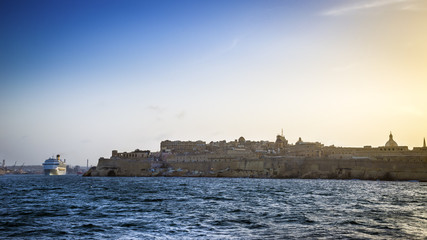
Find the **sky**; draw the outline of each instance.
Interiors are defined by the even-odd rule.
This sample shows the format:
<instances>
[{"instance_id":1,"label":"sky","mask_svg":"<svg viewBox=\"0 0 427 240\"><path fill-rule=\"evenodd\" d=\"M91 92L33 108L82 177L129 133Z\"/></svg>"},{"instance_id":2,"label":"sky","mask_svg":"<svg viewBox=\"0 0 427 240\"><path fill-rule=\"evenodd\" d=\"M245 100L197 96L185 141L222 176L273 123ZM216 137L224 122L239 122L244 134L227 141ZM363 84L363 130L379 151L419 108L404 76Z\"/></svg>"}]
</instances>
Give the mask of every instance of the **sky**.
<instances>
[{"instance_id":1,"label":"sky","mask_svg":"<svg viewBox=\"0 0 427 240\"><path fill-rule=\"evenodd\" d=\"M242 136L252 141L266 140L273 141L282 128L287 141L294 144L300 136L305 142L320 142L326 145L361 147L366 145L383 146L392 132L397 143L404 146L419 147L427 133L427 0L256 0L234 1L94 0L0 0L0 159L5 159L7 164L39 165L48 158L59 153L71 165L96 165L99 158L111 156L111 150L130 151L137 149L158 151L162 140L232 141Z\"/></svg>"}]
</instances>

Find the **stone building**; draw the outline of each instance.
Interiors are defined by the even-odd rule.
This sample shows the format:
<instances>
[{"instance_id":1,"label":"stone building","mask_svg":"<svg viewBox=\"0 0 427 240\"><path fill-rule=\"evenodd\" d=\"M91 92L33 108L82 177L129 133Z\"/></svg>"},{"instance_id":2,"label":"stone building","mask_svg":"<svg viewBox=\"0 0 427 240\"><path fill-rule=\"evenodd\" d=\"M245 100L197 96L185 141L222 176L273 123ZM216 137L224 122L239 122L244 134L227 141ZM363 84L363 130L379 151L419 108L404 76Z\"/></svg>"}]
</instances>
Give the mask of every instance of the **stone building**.
<instances>
[{"instance_id":1,"label":"stone building","mask_svg":"<svg viewBox=\"0 0 427 240\"><path fill-rule=\"evenodd\" d=\"M401 146L397 144L393 137L392 133L390 133L388 141L382 146L376 147L366 146L362 148L354 147L341 147L329 146L323 148L323 156L331 158L337 158L360 157L377 157L400 156L412 156L427 155L427 148L424 141L424 147L414 147L412 151L408 149L408 146Z\"/></svg>"},{"instance_id":2,"label":"stone building","mask_svg":"<svg viewBox=\"0 0 427 240\"><path fill-rule=\"evenodd\" d=\"M386 152L395 151L408 151L408 147L406 146L400 146L393 140L393 136L391 132L390 131L389 139L386 143L384 147L379 147L378 149L381 151L388 151Z\"/></svg>"},{"instance_id":3,"label":"stone building","mask_svg":"<svg viewBox=\"0 0 427 240\"><path fill-rule=\"evenodd\" d=\"M293 145L289 146L288 155L292 156L311 157L320 157L322 156L322 152L323 144L322 144L318 142L306 142L302 141L301 136L298 141Z\"/></svg>"},{"instance_id":4,"label":"stone building","mask_svg":"<svg viewBox=\"0 0 427 240\"><path fill-rule=\"evenodd\" d=\"M183 154L188 153L201 153L206 151L206 142L202 141L175 141L165 140L167 141L162 141L160 146L162 151L166 151L168 150L173 153L179 153Z\"/></svg>"},{"instance_id":5,"label":"stone building","mask_svg":"<svg viewBox=\"0 0 427 240\"><path fill-rule=\"evenodd\" d=\"M207 150L210 152L225 152L227 149L227 144L225 140L221 141L214 142L212 140L207 146Z\"/></svg>"},{"instance_id":6,"label":"stone building","mask_svg":"<svg viewBox=\"0 0 427 240\"><path fill-rule=\"evenodd\" d=\"M284 136L283 133L283 128L281 134L276 136L276 139L274 147L277 152L280 153L284 152L285 148L288 147L288 142Z\"/></svg>"},{"instance_id":7,"label":"stone building","mask_svg":"<svg viewBox=\"0 0 427 240\"><path fill-rule=\"evenodd\" d=\"M423 147L414 147L413 150L414 151L427 152L427 150L426 141L424 137L423 143Z\"/></svg>"},{"instance_id":8,"label":"stone building","mask_svg":"<svg viewBox=\"0 0 427 240\"><path fill-rule=\"evenodd\" d=\"M142 150L136 149L135 151L127 153L128 152L124 152L120 153L116 150L113 150L112 153L112 159L115 158L145 158L149 157L150 153L150 151L148 150Z\"/></svg>"},{"instance_id":9,"label":"stone building","mask_svg":"<svg viewBox=\"0 0 427 240\"><path fill-rule=\"evenodd\" d=\"M152 157L154 159L169 159L172 161L191 161L200 162L208 161L214 156L224 156L220 158L247 158L269 156L279 156L300 157L341 159L358 158L372 158L396 156L427 156L427 146L424 138L423 147L416 147L411 151L405 146L398 145L390 132L389 138L384 146L374 147L369 146L359 147L345 147L325 146L318 142L304 142L301 138L294 144L288 144L288 140L283 136L283 130L281 134L276 136L276 142L262 141L250 141L242 137L230 142L222 141L206 143L202 141L169 141L171 140L162 141L160 145L161 149L160 157L153 155L148 151L144 151L137 149L132 152L126 152L120 153L116 150L112 151L112 159L124 158L135 159Z\"/></svg>"}]
</instances>

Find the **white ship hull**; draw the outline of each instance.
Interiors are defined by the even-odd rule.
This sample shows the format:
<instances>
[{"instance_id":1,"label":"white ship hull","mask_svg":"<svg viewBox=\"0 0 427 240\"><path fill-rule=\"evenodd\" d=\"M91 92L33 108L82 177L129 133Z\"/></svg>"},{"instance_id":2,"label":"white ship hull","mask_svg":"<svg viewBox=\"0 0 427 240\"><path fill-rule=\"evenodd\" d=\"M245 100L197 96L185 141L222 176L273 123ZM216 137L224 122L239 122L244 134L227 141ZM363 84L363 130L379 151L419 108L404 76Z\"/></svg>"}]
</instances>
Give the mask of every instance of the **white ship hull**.
<instances>
[{"instance_id":1,"label":"white ship hull","mask_svg":"<svg viewBox=\"0 0 427 240\"><path fill-rule=\"evenodd\" d=\"M47 175L65 175L66 173L66 168L62 168L58 167L55 169L44 169L44 174Z\"/></svg>"},{"instance_id":2,"label":"white ship hull","mask_svg":"<svg viewBox=\"0 0 427 240\"><path fill-rule=\"evenodd\" d=\"M58 154L56 159L52 157L52 158L47 159L43 164L44 172L45 175L65 175L66 173L66 168L65 159L63 162L60 158L60 154L59 156Z\"/></svg>"}]
</instances>

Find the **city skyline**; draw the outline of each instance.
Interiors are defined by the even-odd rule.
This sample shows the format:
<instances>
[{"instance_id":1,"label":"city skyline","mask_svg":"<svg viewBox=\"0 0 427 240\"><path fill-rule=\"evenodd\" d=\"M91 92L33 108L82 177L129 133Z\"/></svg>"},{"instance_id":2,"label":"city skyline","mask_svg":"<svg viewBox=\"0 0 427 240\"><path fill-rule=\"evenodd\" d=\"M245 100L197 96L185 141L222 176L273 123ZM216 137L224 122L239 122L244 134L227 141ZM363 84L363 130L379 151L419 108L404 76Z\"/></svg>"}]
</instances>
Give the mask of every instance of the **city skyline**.
<instances>
[{"instance_id":1,"label":"city skyline","mask_svg":"<svg viewBox=\"0 0 427 240\"><path fill-rule=\"evenodd\" d=\"M53 155L60 154L72 165L86 165L86 158L95 166L99 157L108 155L112 149L131 151L138 148L157 151L162 140L231 141L241 136L249 140L274 140L282 128L289 143L295 143L299 137L306 141L338 146L383 146L391 130L397 143L410 148L421 146L427 134L427 67L427 2L421 0L323 1L216 1L208 2L186 1L1 1L0 6L0 106L0 159L6 159L8 165L14 162L36 165Z\"/></svg>"}]
</instances>

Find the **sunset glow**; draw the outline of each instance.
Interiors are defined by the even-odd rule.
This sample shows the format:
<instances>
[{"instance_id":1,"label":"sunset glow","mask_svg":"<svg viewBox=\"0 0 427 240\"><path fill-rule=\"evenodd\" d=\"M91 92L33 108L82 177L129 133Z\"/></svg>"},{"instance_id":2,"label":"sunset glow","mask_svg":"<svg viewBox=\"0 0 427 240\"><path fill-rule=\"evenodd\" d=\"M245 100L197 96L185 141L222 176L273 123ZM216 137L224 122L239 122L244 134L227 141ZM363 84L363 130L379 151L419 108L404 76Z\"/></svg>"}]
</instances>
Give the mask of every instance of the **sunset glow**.
<instances>
[{"instance_id":1,"label":"sunset glow","mask_svg":"<svg viewBox=\"0 0 427 240\"><path fill-rule=\"evenodd\" d=\"M99 157L109 155L112 149L126 151L138 148L158 151L161 140L201 140L205 141L234 140L242 136L250 140L273 140L282 128L289 143L294 143L301 137L308 141L318 141L326 145L347 146L384 145L391 130L399 146L421 147L427 131L427 0L290 1L19 1L13 0L0 2L0 149L0 158L12 164L16 161L30 165L39 163L58 152L74 165L85 165L88 158L94 165Z\"/></svg>"}]
</instances>

